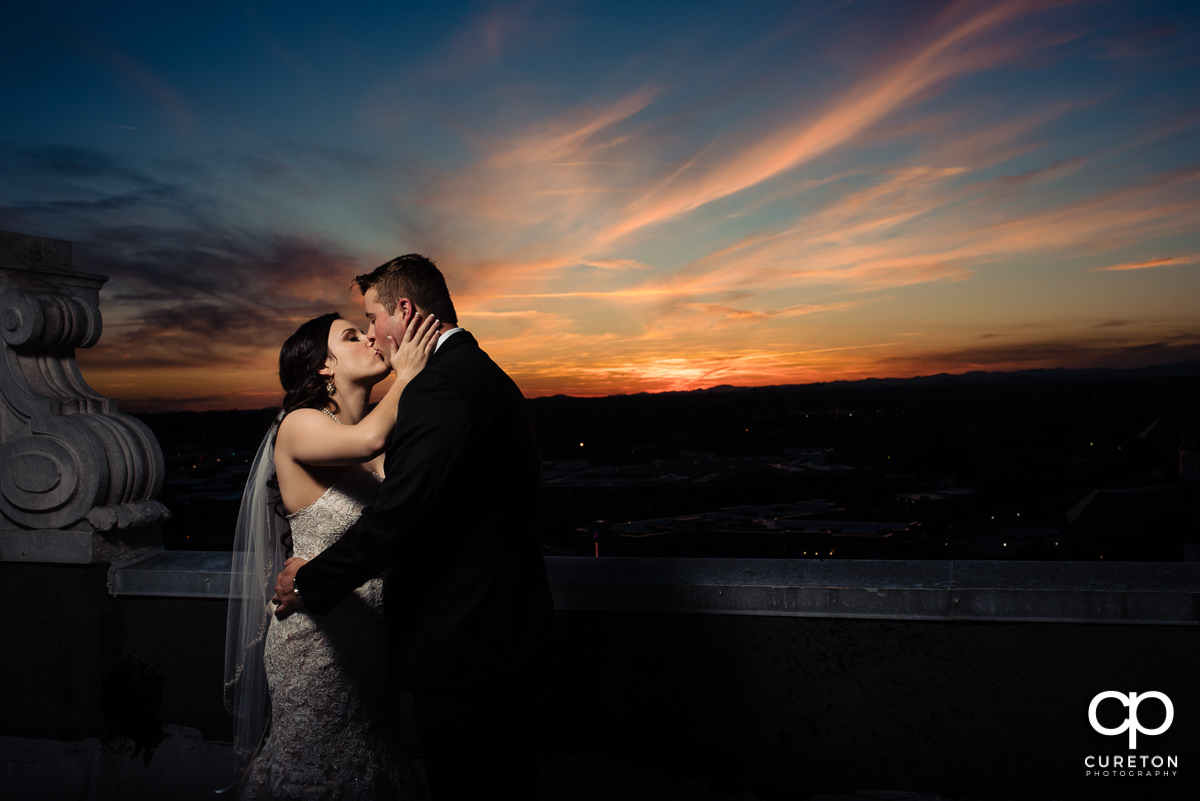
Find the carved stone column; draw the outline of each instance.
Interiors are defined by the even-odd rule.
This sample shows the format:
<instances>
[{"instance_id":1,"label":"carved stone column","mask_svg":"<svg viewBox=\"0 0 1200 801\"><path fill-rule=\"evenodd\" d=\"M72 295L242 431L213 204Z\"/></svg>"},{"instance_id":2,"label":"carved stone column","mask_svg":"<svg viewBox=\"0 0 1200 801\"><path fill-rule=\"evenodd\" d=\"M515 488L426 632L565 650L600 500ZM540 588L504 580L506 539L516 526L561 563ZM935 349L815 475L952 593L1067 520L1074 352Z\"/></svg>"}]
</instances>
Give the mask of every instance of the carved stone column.
<instances>
[{"instance_id":1,"label":"carved stone column","mask_svg":"<svg viewBox=\"0 0 1200 801\"><path fill-rule=\"evenodd\" d=\"M0 560L87 564L122 561L161 547L161 524L170 514L154 497L160 491L164 471L162 450L150 430L137 419L117 412L115 401L98 394L84 381L75 358L75 348L95 345L102 331L98 290L108 278L71 270L71 243L0 231L0 337L3 341L0 381Z\"/></svg>"}]
</instances>

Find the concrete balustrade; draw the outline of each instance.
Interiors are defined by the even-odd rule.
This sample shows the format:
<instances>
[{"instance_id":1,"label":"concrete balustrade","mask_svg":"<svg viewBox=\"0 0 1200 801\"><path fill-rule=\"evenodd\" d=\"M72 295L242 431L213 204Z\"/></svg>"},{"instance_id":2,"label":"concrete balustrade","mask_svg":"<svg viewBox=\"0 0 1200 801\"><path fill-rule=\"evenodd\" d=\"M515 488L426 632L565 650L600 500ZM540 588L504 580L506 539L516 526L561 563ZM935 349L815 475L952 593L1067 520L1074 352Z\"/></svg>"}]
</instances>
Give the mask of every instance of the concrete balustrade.
<instances>
[{"instance_id":1,"label":"concrete balustrade","mask_svg":"<svg viewBox=\"0 0 1200 801\"><path fill-rule=\"evenodd\" d=\"M78 564L119 562L161 549L160 523L170 514L154 497L160 492L164 473L161 448L148 428L135 418L117 412L116 402L95 392L80 375L74 348L93 346L100 338L102 327L98 292L107 278L73 270L71 243L0 231L0 339L3 343L0 381L0 560Z\"/></svg>"}]
</instances>

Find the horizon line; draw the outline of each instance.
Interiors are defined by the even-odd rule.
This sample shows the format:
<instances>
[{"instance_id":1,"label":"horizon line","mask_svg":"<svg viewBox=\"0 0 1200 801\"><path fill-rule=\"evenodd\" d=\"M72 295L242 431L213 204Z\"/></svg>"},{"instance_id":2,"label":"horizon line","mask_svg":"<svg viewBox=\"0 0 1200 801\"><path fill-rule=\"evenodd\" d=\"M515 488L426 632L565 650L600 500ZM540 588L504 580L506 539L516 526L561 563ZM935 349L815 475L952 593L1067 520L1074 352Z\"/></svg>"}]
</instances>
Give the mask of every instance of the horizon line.
<instances>
[{"instance_id":1,"label":"horizon line","mask_svg":"<svg viewBox=\"0 0 1200 801\"><path fill-rule=\"evenodd\" d=\"M1027 374L1068 373L1084 374L1143 373L1156 370L1190 368L1179 374L1179 378L1190 374L1200 378L1200 359L1186 359L1178 362L1166 362L1134 367L1043 367L1002 370L975 369L957 373L945 372L907 376L887 376L795 383L750 385L718 384L686 390L668 390L613 393L602 395L572 395L564 393L524 396L527 401L564 398L584 400L644 396L660 396L704 393L718 390L733 391L791 388L811 388L835 385L866 384L874 382L905 382L941 378L962 378L975 375L985 375L1001 377L1014 377ZM216 412L253 412L279 409L278 404L258 407L238 407L215 409L171 408L141 408L119 409L121 414L159 414L193 412L199 413ZM125 403L117 399L119 404Z\"/></svg>"}]
</instances>

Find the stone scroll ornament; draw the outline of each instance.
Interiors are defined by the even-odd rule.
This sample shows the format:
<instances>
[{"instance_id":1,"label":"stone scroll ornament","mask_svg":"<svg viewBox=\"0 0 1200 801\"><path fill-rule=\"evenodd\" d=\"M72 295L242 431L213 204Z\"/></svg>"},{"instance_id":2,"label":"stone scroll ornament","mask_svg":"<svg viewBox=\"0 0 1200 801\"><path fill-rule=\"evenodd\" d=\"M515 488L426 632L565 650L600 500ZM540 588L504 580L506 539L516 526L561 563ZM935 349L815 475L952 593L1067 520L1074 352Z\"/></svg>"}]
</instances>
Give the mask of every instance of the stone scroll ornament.
<instances>
[{"instance_id":1,"label":"stone scroll ornament","mask_svg":"<svg viewBox=\"0 0 1200 801\"><path fill-rule=\"evenodd\" d=\"M141 421L116 411L116 402L95 392L84 380L75 359L75 348L93 346L99 339L102 326L98 292L107 277L70 270L70 243L0 232L0 334L4 347L0 378L3 401L0 411L0 525L9 529L111 531L161 522L170 514L154 497L161 489L164 470L162 451L153 434Z\"/></svg>"}]
</instances>

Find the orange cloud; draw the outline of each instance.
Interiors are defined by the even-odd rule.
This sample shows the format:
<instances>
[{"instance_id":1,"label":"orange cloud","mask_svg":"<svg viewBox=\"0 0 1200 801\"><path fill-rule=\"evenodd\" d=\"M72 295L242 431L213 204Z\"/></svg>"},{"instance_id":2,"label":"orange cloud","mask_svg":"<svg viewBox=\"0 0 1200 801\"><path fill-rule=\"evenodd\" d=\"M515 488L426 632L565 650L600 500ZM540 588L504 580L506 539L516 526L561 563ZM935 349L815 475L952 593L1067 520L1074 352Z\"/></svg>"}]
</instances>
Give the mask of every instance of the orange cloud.
<instances>
[{"instance_id":1,"label":"orange cloud","mask_svg":"<svg viewBox=\"0 0 1200 801\"><path fill-rule=\"evenodd\" d=\"M1094 268L1097 272L1112 271L1125 271L1149 269L1176 265L1200 263L1200 254L1175 257L1167 257Z\"/></svg>"},{"instance_id":2,"label":"orange cloud","mask_svg":"<svg viewBox=\"0 0 1200 801\"><path fill-rule=\"evenodd\" d=\"M953 77L989 67L1021 52L1015 44L1004 45L981 42L984 35L1034 8L1030 3L1013 2L970 7L979 11L971 15L959 14L960 7L952 7L933 28L943 27L928 40L916 43L910 50L889 63L874 64L869 75L815 117L786 126L739 153L726 156L708 166L701 158L674 175L660 190L631 204L622 220L598 236L598 243L607 243L654 224L674 218L712 202L754 186L846 144L891 113L908 103L922 98L937 85Z\"/></svg>"},{"instance_id":3,"label":"orange cloud","mask_svg":"<svg viewBox=\"0 0 1200 801\"><path fill-rule=\"evenodd\" d=\"M508 52L522 43L539 42L554 36L561 27L547 12L553 11L554 7L535 0L520 0L516 2L490 4L480 12L468 16L460 29L451 36L442 53L428 61L424 68L425 75L436 80L461 78L498 61Z\"/></svg>"},{"instance_id":4,"label":"orange cloud","mask_svg":"<svg viewBox=\"0 0 1200 801\"><path fill-rule=\"evenodd\" d=\"M642 88L608 106L596 109L578 109L559 119L552 120L515 141L507 148L497 153L489 159L490 164L501 167L536 164L560 164L567 167L587 166L601 154L624 141L622 136L599 142L593 137L631 117L648 106L658 93L656 89ZM578 188L574 191L598 191L596 187ZM564 193L570 190L557 190Z\"/></svg>"}]
</instances>

